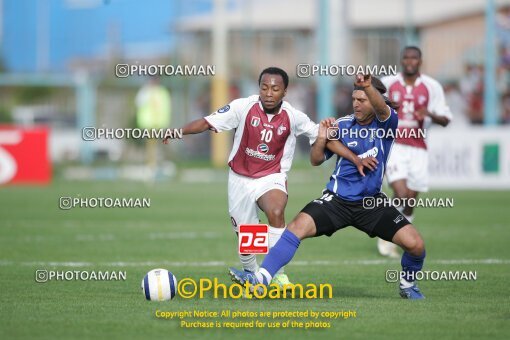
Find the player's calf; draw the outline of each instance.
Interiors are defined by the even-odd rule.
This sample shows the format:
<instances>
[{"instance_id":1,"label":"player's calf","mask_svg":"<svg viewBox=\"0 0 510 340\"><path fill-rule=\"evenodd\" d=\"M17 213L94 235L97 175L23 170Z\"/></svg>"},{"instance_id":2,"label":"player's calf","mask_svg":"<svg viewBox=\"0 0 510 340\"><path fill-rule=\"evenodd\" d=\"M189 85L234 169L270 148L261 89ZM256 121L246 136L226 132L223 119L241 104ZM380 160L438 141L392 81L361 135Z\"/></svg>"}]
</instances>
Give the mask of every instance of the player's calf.
<instances>
[{"instance_id":1,"label":"player's calf","mask_svg":"<svg viewBox=\"0 0 510 340\"><path fill-rule=\"evenodd\" d=\"M405 251L401 260L402 269L402 273L401 278L399 283L400 297L408 299L423 299L424 297L419 289L416 284L416 277L418 272L422 269L426 253L424 249L422 254L418 256L413 255Z\"/></svg>"},{"instance_id":2,"label":"player's calf","mask_svg":"<svg viewBox=\"0 0 510 340\"><path fill-rule=\"evenodd\" d=\"M422 269L424 261L426 255L424 241L415 228L410 223L399 230L393 237L393 242L401 246L405 250L401 260L402 274L399 286L401 297L409 299L424 299L423 295L416 285L415 280L418 272Z\"/></svg>"}]
</instances>

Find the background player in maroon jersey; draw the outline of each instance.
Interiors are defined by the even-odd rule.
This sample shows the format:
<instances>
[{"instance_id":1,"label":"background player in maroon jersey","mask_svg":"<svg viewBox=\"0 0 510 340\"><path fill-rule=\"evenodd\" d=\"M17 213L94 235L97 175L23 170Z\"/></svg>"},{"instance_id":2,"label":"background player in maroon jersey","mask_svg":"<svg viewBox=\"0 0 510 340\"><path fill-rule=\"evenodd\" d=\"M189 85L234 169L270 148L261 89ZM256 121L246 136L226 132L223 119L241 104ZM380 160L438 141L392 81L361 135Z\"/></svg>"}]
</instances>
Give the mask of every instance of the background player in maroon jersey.
<instances>
[{"instance_id":1,"label":"background player in maroon jersey","mask_svg":"<svg viewBox=\"0 0 510 340\"><path fill-rule=\"evenodd\" d=\"M451 119L451 112L446 104L443 88L435 79L420 73L420 68L422 64L422 54L420 48L413 46L404 47L401 60L402 72L394 76L383 77L382 81L388 90L388 96L398 107L399 122L396 141L391 152L386 171L387 179L394 192L394 197L402 199L403 205L398 208L412 224L414 206L407 204L411 198L416 199L419 192L428 192L428 160L427 147L425 142L426 130L432 122L444 127L448 125ZM382 256L400 257L394 244L378 239L378 249Z\"/></svg>"}]
</instances>

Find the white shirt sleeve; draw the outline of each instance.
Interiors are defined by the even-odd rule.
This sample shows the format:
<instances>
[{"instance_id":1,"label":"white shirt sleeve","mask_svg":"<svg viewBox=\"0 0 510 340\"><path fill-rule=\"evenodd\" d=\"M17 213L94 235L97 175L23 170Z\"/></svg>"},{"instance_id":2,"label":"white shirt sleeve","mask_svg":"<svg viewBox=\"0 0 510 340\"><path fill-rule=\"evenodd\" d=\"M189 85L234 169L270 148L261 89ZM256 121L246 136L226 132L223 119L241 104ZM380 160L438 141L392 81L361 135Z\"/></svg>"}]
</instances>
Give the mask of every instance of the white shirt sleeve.
<instances>
[{"instance_id":1,"label":"white shirt sleeve","mask_svg":"<svg viewBox=\"0 0 510 340\"><path fill-rule=\"evenodd\" d=\"M249 103L248 98L240 98L242 99L237 99L219 109L208 116L204 117L211 127L212 131L219 132L230 130L238 127L240 123L243 112Z\"/></svg>"},{"instance_id":2,"label":"white shirt sleeve","mask_svg":"<svg viewBox=\"0 0 510 340\"><path fill-rule=\"evenodd\" d=\"M295 136L303 135L302 134L309 138L310 146L314 143L318 135L318 129L319 125L314 122L304 113L298 110L294 110L295 124Z\"/></svg>"}]
</instances>

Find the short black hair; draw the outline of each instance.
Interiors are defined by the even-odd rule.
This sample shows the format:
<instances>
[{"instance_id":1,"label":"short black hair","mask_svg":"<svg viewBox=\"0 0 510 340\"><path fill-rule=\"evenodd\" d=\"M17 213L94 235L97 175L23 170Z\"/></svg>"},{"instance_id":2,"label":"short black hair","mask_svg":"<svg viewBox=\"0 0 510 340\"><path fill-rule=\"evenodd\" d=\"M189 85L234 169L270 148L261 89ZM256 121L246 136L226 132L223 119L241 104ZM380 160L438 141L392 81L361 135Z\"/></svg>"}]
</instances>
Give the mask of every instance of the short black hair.
<instances>
[{"instance_id":1,"label":"short black hair","mask_svg":"<svg viewBox=\"0 0 510 340\"><path fill-rule=\"evenodd\" d=\"M423 57L422 56L422 52L420 48L416 46L406 46L402 51L402 56L404 52L408 50L413 50L417 52L418 52L419 58Z\"/></svg>"},{"instance_id":2,"label":"short black hair","mask_svg":"<svg viewBox=\"0 0 510 340\"><path fill-rule=\"evenodd\" d=\"M259 86L260 86L262 77L264 74L268 74L279 75L282 77L284 83L285 89L287 88L289 83L289 79L288 75L283 69L276 67L269 67L265 69L260 73L258 84L259 82Z\"/></svg>"}]
</instances>

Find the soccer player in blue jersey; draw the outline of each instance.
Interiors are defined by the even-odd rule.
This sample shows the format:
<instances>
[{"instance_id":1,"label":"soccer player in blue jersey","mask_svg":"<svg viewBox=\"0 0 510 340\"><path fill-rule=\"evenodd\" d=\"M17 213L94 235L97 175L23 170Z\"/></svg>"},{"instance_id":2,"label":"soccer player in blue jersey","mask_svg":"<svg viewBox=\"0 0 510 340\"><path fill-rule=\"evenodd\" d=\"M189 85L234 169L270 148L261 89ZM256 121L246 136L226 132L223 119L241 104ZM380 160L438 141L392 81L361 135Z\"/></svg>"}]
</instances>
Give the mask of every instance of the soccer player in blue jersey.
<instances>
[{"instance_id":1,"label":"soccer player in blue jersey","mask_svg":"<svg viewBox=\"0 0 510 340\"><path fill-rule=\"evenodd\" d=\"M331 129L333 119L322 120L319 129L319 135L311 149L311 161L316 166L336 153L339 143L344 144L362 159L376 158L368 165L364 176L359 173L355 164L338 156L335 169L322 196L306 205L288 226L277 243L269 252L258 271L252 274L231 267L229 273L233 281L243 285L248 282L253 285L270 283L273 276L279 268L290 262L303 239L325 235L330 236L337 231L348 226L353 226L372 237L376 236L399 245L404 251L401 261L403 275L400 281L400 294L403 298L414 299L424 298L414 281L417 272L422 269L425 256L425 249L423 240L412 224L394 207L388 204L372 204L387 197L381 191L383 176L398 124L398 116L388 100L382 96L387 90L380 80L369 75L356 75L352 97L354 114L336 120L337 137L328 141L328 133Z\"/></svg>"}]
</instances>

